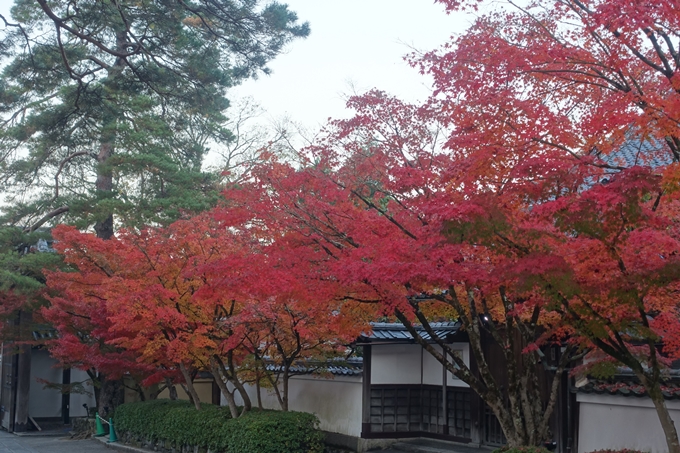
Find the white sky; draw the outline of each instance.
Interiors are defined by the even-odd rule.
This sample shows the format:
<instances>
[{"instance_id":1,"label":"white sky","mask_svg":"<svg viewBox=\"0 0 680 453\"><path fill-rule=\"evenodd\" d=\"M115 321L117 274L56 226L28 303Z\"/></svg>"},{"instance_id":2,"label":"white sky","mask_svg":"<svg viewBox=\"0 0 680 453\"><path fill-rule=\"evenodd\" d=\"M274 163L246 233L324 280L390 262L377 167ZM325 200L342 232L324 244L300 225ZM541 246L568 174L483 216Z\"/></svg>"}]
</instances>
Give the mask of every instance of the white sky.
<instances>
[{"instance_id":1,"label":"white sky","mask_svg":"<svg viewBox=\"0 0 680 453\"><path fill-rule=\"evenodd\" d=\"M287 50L269 65L274 73L247 82L233 90L230 99L251 96L267 112L265 120L274 122L287 118L314 132L330 118L347 117L343 98L354 90L362 92L375 87L409 101L424 99L429 91L430 80L408 66L403 60L403 56L411 51L411 47L423 51L433 50L446 42L451 35L462 32L469 22L465 16L447 16L440 4L435 4L433 0L280 0L298 14L301 22L308 21L312 31L307 39L294 41ZM13 0L0 0L0 12L7 13Z\"/></svg>"},{"instance_id":2,"label":"white sky","mask_svg":"<svg viewBox=\"0 0 680 453\"><path fill-rule=\"evenodd\" d=\"M430 81L408 65L402 58L414 48L423 51L433 50L448 41L450 35L462 32L470 21L464 16L447 16L442 6L430 0L287 0L290 9L296 11L301 21L310 21L311 33L308 39L293 41L286 54L281 55L269 65L273 73L245 83L233 92L238 96L252 96L268 113L272 119L287 117L313 130L324 124L329 117L337 118L347 116L344 97L354 90L361 92L376 87L409 101L424 99L430 91Z\"/></svg>"}]
</instances>

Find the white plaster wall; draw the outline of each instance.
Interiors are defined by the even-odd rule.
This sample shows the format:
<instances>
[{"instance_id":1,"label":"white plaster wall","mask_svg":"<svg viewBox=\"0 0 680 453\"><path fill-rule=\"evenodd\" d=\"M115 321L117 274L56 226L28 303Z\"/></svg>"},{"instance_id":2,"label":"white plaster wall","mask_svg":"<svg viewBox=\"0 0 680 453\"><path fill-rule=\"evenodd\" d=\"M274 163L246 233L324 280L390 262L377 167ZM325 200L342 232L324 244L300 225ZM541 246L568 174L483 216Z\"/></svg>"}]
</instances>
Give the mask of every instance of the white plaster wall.
<instances>
[{"instance_id":1,"label":"white plaster wall","mask_svg":"<svg viewBox=\"0 0 680 453\"><path fill-rule=\"evenodd\" d=\"M362 382L361 377L345 377L337 376L333 379L317 378L310 376L295 376L290 378L289 385L289 410L294 411L307 412L316 414L320 421L320 429L325 431L360 437L361 431L362 409ZM266 389L261 389L263 407L270 409L281 409L274 392ZM248 384L246 387L253 406L257 405L256 387ZM221 405L227 405L222 395ZM237 404L241 404L240 397L237 397Z\"/></svg>"},{"instance_id":2,"label":"white plaster wall","mask_svg":"<svg viewBox=\"0 0 680 453\"><path fill-rule=\"evenodd\" d=\"M390 345L372 345L371 384L421 384L421 364L424 357L422 347L416 344L402 344ZM441 367L439 373L439 384L441 384Z\"/></svg>"},{"instance_id":3,"label":"white plaster wall","mask_svg":"<svg viewBox=\"0 0 680 453\"><path fill-rule=\"evenodd\" d=\"M443 365L419 345L415 344L402 344L398 345L372 345L372 384L413 384L442 385L443 375ZM470 359L469 344L453 344L453 349L460 350L465 362L469 367ZM469 387L450 373L447 373L447 385L457 387ZM435 349L441 352L442 348L435 345Z\"/></svg>"},{"instance_id":4,"label":"white plaster wall","mask_svg":"<svg viewBox=\"0 0 680 453\"><path fill-rule=\"evenodd\" d=\"M601 449L620 449L625 448L643 451L651 453L666 453L668 450L662 428L652 402L649 398L630 397L606 395L577 394L577 400L579 404L579 420L578 453L583 453ZM680 426L680 401L665 401L676 426Z\"/></svg>"},{"instance_id":5,"label":"white plaster wall","mask_svg":"<svg viewBox=\"0 0 680 453\"><path fill-rule=\"evenodd\" d=\"M52 417L61 417L61 392L56 389L45 389L43 384L37 379L43 379L53 383L62 383L62 368L55 368L56 361L50 357L46 350L32 350L31 379L29 394L29 415L35 418ZM85 409L82 405L86 403L92 408L95 404L93 388L86 373L81 370L71 369L71 382L77 382L88 381L85 387L89 394L70 394L70 417L83 417L87 415Z\"/></svg>"},{"instance_id":6,"label":"white plaster wall","mask_svg":"<svg viewBox=\"0 0 680 453\"><path fill-rule=\"evenodd\" d=\"M443 375L443 365L438 361L431 354L424 350L423 361L423 384L430 385L442 385ZM459 351L462 356L465 363L469 366L469 344L455 344L451 347L455 350ZM468 385L456 377L451 373L447 371L447 385L455 387L469 387ZM443 349L438 346L434 346L440 353Z\"/></svg>"},{"instance_id":7,"label":"white plaster wall","mask_svg":"<svg viewBox=\"0 0 680 453\"><path fill-rule=\"evenodd\" d=\"M70 417L84 417L88 415L82 404L86 404L90 407L96 407L96 401L94 395L94 389L89 377L85 371L77 369L71 369L71 382L85 382L84 386L87 393L81 394L70 394Z\"/></svg>"}]
</instances>

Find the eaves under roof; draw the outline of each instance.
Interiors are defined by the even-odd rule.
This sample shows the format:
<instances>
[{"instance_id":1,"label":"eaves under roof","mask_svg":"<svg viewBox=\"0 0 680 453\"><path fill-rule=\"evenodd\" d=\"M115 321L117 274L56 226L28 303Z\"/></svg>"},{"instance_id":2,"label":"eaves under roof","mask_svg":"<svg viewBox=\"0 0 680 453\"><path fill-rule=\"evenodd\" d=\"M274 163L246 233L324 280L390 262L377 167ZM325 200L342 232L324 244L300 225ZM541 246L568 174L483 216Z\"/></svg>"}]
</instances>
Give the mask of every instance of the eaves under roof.
<instances>
[{"instance_id":1,"label":"eaves under roof","mask_svg":"<svg viewBox=\"0 0 680 453\"><path fill-rule=\"evenodd\" d=\"M56 329L48 328L50 329L36 330L32 331L32 335L35 341L42 341L56 339L58 336Z\"/></svg>"},{"instance_id":2,"label":"eaves under roof","mask_svg":"<svg viewBox=\"0 0 680 453\"><path fill-rule=\"evenodd\" d=\"M371 323L372 330L368 333L362 334L357 341L357 344L395 343L415 343L415 339L402 323ZM438 337L447 342L453 342L455 337L459 332L461 324L457 322L434 322L429 324L433 331ZM429 333L420 324L415 326L417 332L425 341L434 342Z\"/></svg>"}]
</instances>

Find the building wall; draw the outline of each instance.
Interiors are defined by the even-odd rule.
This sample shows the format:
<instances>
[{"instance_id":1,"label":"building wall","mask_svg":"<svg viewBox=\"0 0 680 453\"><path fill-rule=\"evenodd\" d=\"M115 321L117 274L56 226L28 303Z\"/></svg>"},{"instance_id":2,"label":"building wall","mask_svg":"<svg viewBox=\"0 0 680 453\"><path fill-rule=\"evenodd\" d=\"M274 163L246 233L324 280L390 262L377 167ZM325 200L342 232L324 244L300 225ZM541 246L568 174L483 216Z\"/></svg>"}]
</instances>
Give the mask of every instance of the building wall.
<instances>
[{"instance_id":1,"label":"building wall","mask_svg":"<svg viewBox=\"0 0 680 453\"><path fill-rule=\"evenodd\" d=\"M401 344L391 345L372 345L372 373L371 384L414 384L441 385L443 380L443 365L419 345L415 344ZM454 344L453 348L459 350L465 362L469 367L469 344ZM467 385L447 371L447 386L467 387ZM441 352L441 347L435 346L437 350Z\"/></svg>"},{"instance_id":2,"label":"building wall","mask_svg":"<svg viewBox=\"0 0 680 453\"><path fill-rule=\"evenodd\" d=\"M212 378L197 378L194 382L194 386L199 398L202 403L212 403ZM125 403L141 401L139 393L135 389L135 381L129 376L125 378L125 392L124 401ZM175 387L177 391L178 399L188 401L189 397L181 385L177 384ZM169 391L165 389L158 394L157 399L169 399ZM164 385L163 382L145 390L147 399L150 397L148 396L151 391L157 391L158 387Z\"/></svg>"},{"instance_id":3,"label":"building wall","mask_svg":"<svg viewBox=\"0 0 680 453\"><path fill-rule=\"evenodd\" d=\"M201 402L206 403L212 403L212 379L207 379L199 378L194 381L194 387ZM178 399L183 400L189 400L188 394L186 393L181 385L176 385ZM165 389L159 394L158 399L169 399L169 391Z\"/></svg>"},{"instance_id":4,"label":"building wall","mask_svg":"<svg viewBox=\"0 0 680 453\"><path fill-rule=\"evenodd\" d=\"M423 384L430 385L441 385L443 377L443 365L430 354L426 351L423 351ZM469 344L456 344L453 348L458 351L463 358L464 362L469 366L470 361L469 356ZM446 382L448 386L461 387L470 387L466 384L449 372L446 372ZM434 347L441 353L442 348L438 346Z\"/></svg>"},{"instance_id":5,"label":"building wall","mask_svg":"<svg viewBox=\"0 0 680 453\"><path fill-rule=\"evenodd\" d=\"M316 414L320 421L320 429L333 433L343 434L349 436L359 437L361 433L362 405L362 384L361 377L355 376L337 376L333 379L320 378L306 375L290 377L289 385L289 410L294 411L307 412ZM270 409L281 409L274 392L267 389L261 389L263 407ZM253 405L257 406L256 386L247 385L247 390ZM242 403L237 392L237 405ZM222 396L222 406L227 404Z\"/></svg>"},{"instance_id":6,"label":"building wall","mask_svg":"<svg viewBox=\"0 0 680 453\"><path fill-rule=\"evenodd\" d=\"M62 368L55 368L56 362L47 351L34 349L32 353L31 376L29 399L29 415L35 418L53 418L62 416L61 410L62 398L61 392L57 389L45 389L43 383L37 381L41 379L54 383L62 383ZM94 390L85 371L72 368L71 373L71 382L85 382L84 386L87 393L81 394L75 393L70 395L70 417L83 417L88 414L82 404L86 404L91 407L95 407Z\"/></svg>"},{"instance_id":7,"label":"building wall","mask_svg":"<svg viewBox=\"0 0 680 453\"><path fill-rule=\"evenodd\" d=\"M631 396L627 397L623 396L582 394L576 394L579 407L578 453L583 453L601 449L620 449L625 448L643 451L651 453L666 453L668 449L658 416L650 399ZM665 401L676 426L680 426L680 401Z\"/></svg>"},{"instance_id":8,"label":"building wall","mask_svg":"<svg viewBox=\"0 0 680 453\"><path fill-rule=\"evenodd\" d=\"M333 379L316 378L307 375L291 377L289 386L289 410L314 413L319 417L321 430L356 437L361 436L362 405L362 378L358 376L337 376ZM372 345L372 375L371 384L377 385L386 384L416 384L441 385L443 377L443 366L419 345L412 344L400 345ZM271 409L281 409L273 390L261 389L263 407ZM466 387L468 386L447 372L447 385L452 386ZM460 349L465 362L469 365L469 347L466 343L453 346ZM256 390L254 386L246 386L253 405L257 404ZM222 397L222 405L226 405L226 401ZM237 396L237 405L242 403Z\"/></svg>"},{"instance_id":9,"label":"building wall","mask_svg":"<svg viewBox=\"0 0 680 453\"><path fill-rule=\"evenodd\" d=\"M423 362L424 354L421 346L414 344L399 344L393 345L390 344L386 345L372 345L371 384L418 384L422 383L422 379L421 366ZM439 383L441 383L441 370L439 373Z\"/></svg>"}]
</instances>

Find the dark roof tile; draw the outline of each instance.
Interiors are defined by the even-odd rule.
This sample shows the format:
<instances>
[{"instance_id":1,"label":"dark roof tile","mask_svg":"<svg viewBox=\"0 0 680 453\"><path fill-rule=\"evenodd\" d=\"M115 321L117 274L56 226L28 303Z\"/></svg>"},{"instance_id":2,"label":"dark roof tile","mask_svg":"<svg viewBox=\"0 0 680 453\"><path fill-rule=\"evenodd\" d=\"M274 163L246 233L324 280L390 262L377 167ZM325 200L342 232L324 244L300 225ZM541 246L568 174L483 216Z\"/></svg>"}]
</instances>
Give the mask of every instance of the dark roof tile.
<instances>
[{"instance_id":1,"label":"dark roof tile","mask_svg":"<svg viewBox=\"0 0 680 453\"><path fill-rule=\"evenodd\" d=\"M413 337L403 324L399 323L372 323L372 332L361 335L360 342L379 342L383 341L392 342L415 342ZM457 333L460 328L460 323L450 322L441 322L437 323L429 323L436 335L443 339L450 335ZM421 326L415 326L418 333L427 341L433 341L428 332Z\"/></svg>"},{"instance_id":2,"label":"dark roof tile","mask_svg":"<svg viewBox=\"0 0 680 453\"><path fill-rule=\"evenodd\" d=\"M360 357L354 357L347 359L330 360L325 362L313 361L301 361L294 364L290 369L291 374L299 375L306 374L318 374L329 373L338 376L358 376L362 375L363 369L363 359ZM281 371L281 366L271 363L266 366L268 371L274 372Z\"/></svg>"},{"instance_id":3,"label":"dark roof tile","mask_svg":"<svg viewBox=\"0 0 680 453\"><path fill-rule=\"evenodd\" d=\"M587 384L574 388L573 391L581 393L589 393L641 397L648 396L645 388L638 382L633 379L622 377L606 380L589 378ZM680 399L680 381L672 380L662 384L661 388L664 399Z\"/></svg>"},{"instance_id":4,"label":"dark roof tile","mask_svg":"<svg viewBox=\"0 0 680 453\"><path fill-rule=\"evenodd\" d=\"M608 164L629 168L638 165L654 168L667 165L672 163L672 157L665 143L653 138L643 139L638 136L635 136L633 131L627 132L627 138L620 148L606 155L601 155L600 158Z\"/></svg>"}]
</instances>

